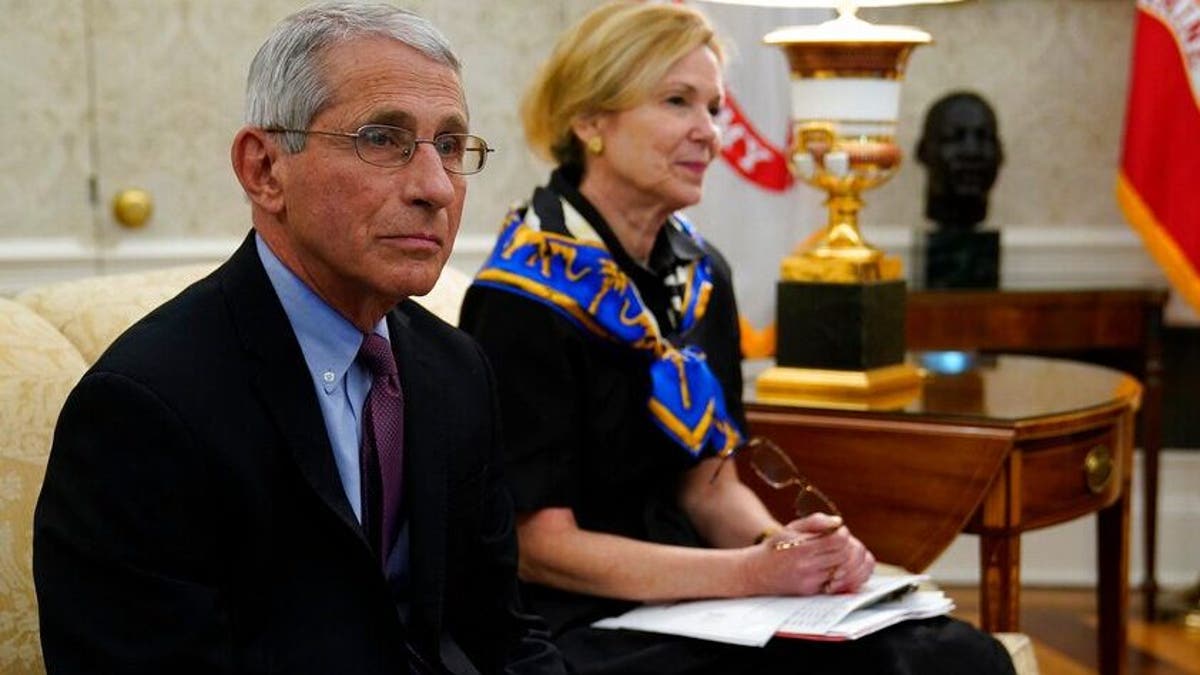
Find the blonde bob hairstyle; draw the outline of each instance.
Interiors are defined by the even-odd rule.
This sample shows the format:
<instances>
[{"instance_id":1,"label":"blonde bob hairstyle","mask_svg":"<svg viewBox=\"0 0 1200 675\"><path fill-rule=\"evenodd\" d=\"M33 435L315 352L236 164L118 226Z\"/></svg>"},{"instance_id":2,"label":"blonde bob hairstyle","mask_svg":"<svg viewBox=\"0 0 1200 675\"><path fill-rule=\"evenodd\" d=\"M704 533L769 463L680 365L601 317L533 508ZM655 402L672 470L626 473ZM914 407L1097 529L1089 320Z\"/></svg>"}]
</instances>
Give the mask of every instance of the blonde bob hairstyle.
<instances>
[{"instance_id":1,"label":"blonde bob hairstyle","mask_svg":"<svg viewBox=\"0 0 1200 675\"><path fill-rule=\"evenodd\" d=\"M607 3L590 12L562 35L525 94L521 104L521 115L527 142L541 158L562 164L583 162L583 146L572 130L572 124L580 115L626 110L644 102L675 62L700 46L707 46L723 65L725 52L707 18L696 10L681 4L661 4L634 0Z\"/></svg>"}]
</instances>

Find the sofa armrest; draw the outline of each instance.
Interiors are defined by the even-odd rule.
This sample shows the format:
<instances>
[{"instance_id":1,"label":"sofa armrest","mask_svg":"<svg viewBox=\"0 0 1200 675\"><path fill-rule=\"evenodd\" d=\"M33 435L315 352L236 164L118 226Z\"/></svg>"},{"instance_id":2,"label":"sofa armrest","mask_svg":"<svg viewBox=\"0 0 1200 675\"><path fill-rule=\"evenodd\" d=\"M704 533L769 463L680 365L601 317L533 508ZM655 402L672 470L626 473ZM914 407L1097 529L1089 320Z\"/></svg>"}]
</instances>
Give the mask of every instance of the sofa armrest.
<instances>
[{"instance_id":1,"label":"sofa armrest","mask_svg":"<svg viewBox=\"0 0 1200 675\"><path fill-rule=\"evenodd\" d=\"M33 512L44 474L54 426L65 399L86 368L84 360L76 348L47 321L22 304L0 297L0 618L0 673L24 674L44 672L40 651L37 608L32 575L32 528Z\"/></svg>"},{"instance_id":2,"label":"sofa armrest","mask_svg":"<svg viewBox=\"0 0 1200 675\"><path fill-rule=\"evenodd\" d=\"M46 319L74 344L88 364L93 363L117 336L150 311L215 269L215 264L199 264L139 272L100 276L53 283L29 289L18 295L15 299Z\"/></svg>"}]
</instances>

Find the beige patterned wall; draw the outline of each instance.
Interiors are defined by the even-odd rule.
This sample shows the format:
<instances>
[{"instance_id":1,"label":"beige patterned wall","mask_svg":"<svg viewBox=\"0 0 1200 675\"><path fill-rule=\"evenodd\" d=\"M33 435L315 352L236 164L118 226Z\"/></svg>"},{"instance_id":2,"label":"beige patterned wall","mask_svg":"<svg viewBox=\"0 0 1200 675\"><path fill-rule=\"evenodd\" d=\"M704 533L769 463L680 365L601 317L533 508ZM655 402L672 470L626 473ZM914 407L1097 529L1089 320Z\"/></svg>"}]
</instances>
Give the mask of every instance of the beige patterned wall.
<instances>
[{"instance_id":1,"label":"beige patterned wall","mask_svg":"<svg viewBox=\"0 0 1200 675\"><path fill-rule=\"evenodd\" d=\"M289 0L0 0L0 80L7 90L0 114L0 239L62 237L102 249L139 241L235 237L247 228L247 209L228 168L228 143L239 124L244 70L260 39L279 17L305 3ZM910 154L925 107L938 95L960 86L981 91L997 108L1008 158L995 191L990 222L1004 226L1125 227L1111 196L1124 104L1133 0L969 0L959 5L863 11L872 20L919 25L934 34L937 43L914 53L903 97L902 145ZM462 55L474 127L500 148L489 171L473 178L462 232L481 237L493 231L505 203L523 196L546 172L524 149L516 117L516 99L556 33L595 2L590 0L425 0L407 3L442 26ZM923 171L911 160L892 183L868 195L867 225L921 223ZM157 198L157 212L149 226L133 232L115 226L107 206L114 192L129 185L145 188ZM89 126L89 71L95 80L94 126ZM95 169L97 206L88 204L88 177Z\"/></svg>"},{"instance_id":2,"label":"beige patterned wall","mask_svg":"<svg viewBox=\"0 0 1200 675\"><path fill-rule=\"evenodd\" d=\"M91 170L87 113L85 29L83 3L76 0L0 1L0 83L4 92L0 107L0 218L0 235L55 236L91 232L91 211L87 203L87 178Z\"/></svg>"},{"instance_id":3,"label":"beige patterned wall","mask_svg":"<svg viewBox=\"0 0 1200 675\"><path fill-rule=\"evenodd\" d=\"M989 223L1003 227L1076 225L1092 227L1126 227L1112 196L1123 122L1133 20L1133 0L968 0L962 4L863 11L863 15L875 22L917 25L934 35L935 44L915 50L902 93L902 125L899 142L906 153L906 165L892 183L869 195L868 223L923 223L924 169L912 159L925 111L939 96L956 89L972 89L987 98L996 110L1007 159L992 194Z\"/></svg>"},{"instance_id":4,"label":"beige patterned wall","mask_svg":"<svg viewBox=\"0 0 1200 675\"><path fill-rule=\"evenodd\" d=\"M307 3L300 0L0 0L0 80L8 92L0 108L0 201L0 238L66 238L86 247L109 248L132 241L232 237L245 232L249 211L229 168L228 145L240 124L245 71L255 49L276 20ZM546 51L547 42L589 4L577 0L448 2L424 0L404 3L441 26L463 58L474 127L500 149L490 170L473 179L463 231L490 234L498 224L504 205L528 190L544 172L524 149L516 119L516 96ZM130 186L147 190L155 198L155 215L147 226L134 232L117 227L107 208L115 193ZM96 208L89 203L89 176L96 174Z\"/></svg>"},{"instance_id":5,"label":"beige patterned wall","mask_svg":"<svg viewBox=\"0 0 1200 675\"><path fill-rule=\"evenodd\" d=\"M99 199L105 205L120 188L139 187L154 195L157 211L152 223L133 233L117 228L106 211L102 213L100 239L109 245L125 237L148 238L199 236L242 232L247 228L248 210L229 167L229 144L239 125L246 67L265 31L286 9L287 2L244 3L237 0L197 0L186 2L162 2L158 0L93 0L87 3L93 35L96 70L96 159Z\"/></svg>"}]
</instances>

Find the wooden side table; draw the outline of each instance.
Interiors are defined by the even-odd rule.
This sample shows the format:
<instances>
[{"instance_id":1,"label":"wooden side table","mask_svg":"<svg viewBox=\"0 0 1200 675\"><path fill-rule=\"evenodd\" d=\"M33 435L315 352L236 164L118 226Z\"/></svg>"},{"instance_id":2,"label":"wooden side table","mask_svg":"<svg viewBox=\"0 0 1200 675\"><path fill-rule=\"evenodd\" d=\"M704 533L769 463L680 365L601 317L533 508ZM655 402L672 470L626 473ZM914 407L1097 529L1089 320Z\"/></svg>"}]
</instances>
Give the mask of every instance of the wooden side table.
<instances>
[{"instance_id":1,"label":"wooden side table","mask_svg":"<svg viewBox=\"0 0 1200 675\"><path fill-rule=\"evenodd\" d=\"M772 438L790 453L802 473L822 488L838 505L850 529L882 560L919 572L933 562L961 531L980 535L981 625L987 631L1014 631L1019 629L1020 534L1097 512L1099 651L1102 674L1124 673L1126 654L1125 616L1128 609L1129 485L1132 462L1134 420L1142 387L1129 375L1096 365L1027 356L982 356L957 373L932 374L907 403L883 409L854 409L760 402L750 390L745 396L751 433ZM780 520L791 519L793 491L770 489L742 465L739 472ZM753 383L753 364L746 380Z\"/></svg>"},{"instance_id":2,"label":"wooden side table","mask_svg":"<svg viewBox=\"0 0 1200 675\"><path fill-rule=\"evenodd\" d=\"M1144 385L1143 401L1138 421L1138 433L1144 454L1143 572L1143 608L1146 620L1155 619L1158 587L1156 576L1158 482L1162 431L1162 314L1169 293L1164 289L1093 289L1085 290L943 290L909 291L907 314L907 347L912 350L968 350L1060 356L1118 368L1137 377Z\"/></svg>"}]
</instances>

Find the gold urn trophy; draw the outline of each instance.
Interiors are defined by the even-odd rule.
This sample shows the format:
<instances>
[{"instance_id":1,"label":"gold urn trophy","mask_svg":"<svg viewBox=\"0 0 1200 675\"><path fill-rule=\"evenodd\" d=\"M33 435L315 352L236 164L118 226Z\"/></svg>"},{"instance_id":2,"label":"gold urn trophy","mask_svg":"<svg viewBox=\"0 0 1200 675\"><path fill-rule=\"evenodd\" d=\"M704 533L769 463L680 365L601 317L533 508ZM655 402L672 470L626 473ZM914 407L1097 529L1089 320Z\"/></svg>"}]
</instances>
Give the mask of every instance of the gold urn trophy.
<instances>
[{"instance_id":1,"label":"gold urn trophy","mask_svg":"<svg viewBox=\"0 0 1200 675\"><path fill-rule=\"evenodd\" d=\"M783 260L777 290L777 332L776 365L759 376L756 387L759 400L790 402L814 401L848 407L898 407L916 398L920 390L920 370L905 361L905 285L900 261L865 242L858 228L858 214L863 204L861 193L887 181L900 166L901 152L895 141L902 78L911 50L932 40L929 34L912 27L874 25L857 18L851 2L841 4L839 17L821 24L781 28L765 36L764 42L780 47L786 54L792 77L792 170L798 179L827 192L828 221L823 230L805 242Z\"/></svg>"}]
</instances>

